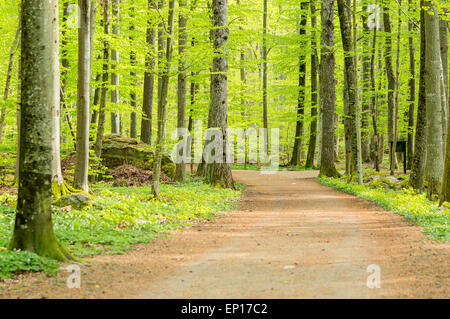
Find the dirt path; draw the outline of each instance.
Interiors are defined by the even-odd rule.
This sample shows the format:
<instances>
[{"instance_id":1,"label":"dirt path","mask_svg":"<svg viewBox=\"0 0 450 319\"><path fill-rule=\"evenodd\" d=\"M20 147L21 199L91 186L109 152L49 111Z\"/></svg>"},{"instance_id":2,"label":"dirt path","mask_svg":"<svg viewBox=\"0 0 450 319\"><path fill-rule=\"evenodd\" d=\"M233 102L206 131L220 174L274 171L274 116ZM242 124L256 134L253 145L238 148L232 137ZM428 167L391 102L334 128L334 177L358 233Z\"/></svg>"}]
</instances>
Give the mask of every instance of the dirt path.
<instances>
[{"instance_id":1,"label":"dirt path","mask_svg":"<svg viewBox=\"0 0 450 319\"><path fill-rule=\"evenodd\" d=\"M325 298L377 298L381 297L448 298L450 278L449 271L450 244L438 244L426 239L419 228L398 215L383 210L368 202L320 185L314 181L315 172L281 172L271 175L263 175L256 171L234 171L235 180L247 185L246 195L238 211L222 216L215 221L198 225L175 233L171 238L159 239L120 256L99 256L89 263L82 264L82 289L68 289L65 284L67 273L63 272L55 278L48 278L41 274L28 274L0 285L0 297L91 298ZM379 265L381 288L368 288L366 283L369 275L366 268L370 265Z\"/></svg>"}]
</instances>

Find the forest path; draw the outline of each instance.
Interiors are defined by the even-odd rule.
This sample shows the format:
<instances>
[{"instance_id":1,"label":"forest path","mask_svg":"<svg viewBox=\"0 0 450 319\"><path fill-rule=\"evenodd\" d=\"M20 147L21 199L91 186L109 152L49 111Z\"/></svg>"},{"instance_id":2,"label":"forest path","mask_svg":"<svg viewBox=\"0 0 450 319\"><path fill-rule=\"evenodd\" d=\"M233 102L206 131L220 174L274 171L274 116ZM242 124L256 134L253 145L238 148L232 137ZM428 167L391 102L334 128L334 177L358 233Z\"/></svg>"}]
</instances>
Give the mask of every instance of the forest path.
<instances>
[{"instance_id":1,"label":"forest path","mask_svg":"<svg viewBox=\"0 0 450 319\"><path fill-rule=\"evenodd\" d=\"M235 180L248 186L240 210L216 223L198 229L208 233L209 240L214 240L219 235L227 238L221 246L208 250L182 265L165 277L147 283L148 289L135 297L150 298L356 298L391 297L449 297L449 245L435 244L425 239L418 228L394 213L387 212L368 202L321 185L314 180L318 172L281 172L271 175L265 175L255 171L234 171ZM374 264L380 267L381 289L367 287L368 276L367 267Z\"/></svg>"},{"instance_id":2,"label":"forest path","mask_svg":"<svg viewBox=\"0 0 450 319\"><path fill-rule=\"evenodd\" d=\"M68 298L345 298L412 297L416 298L449 297L449 276L450 245L433 242L425 238L420 229L400 216L383 210L371 203L318 184L314 179L318 173L311 171L304 172L284 171L269 176L256 171L233 171L235 180L247 185L244 198L235 212L220 215L215 221L202 223L176 232L169 238L160 238L148 244L137 245L134 250L118 256L99 256L81 266L81 289L67 289L65 282L68 274L62 271L56 279L34 274L27 274L16 283L0 292L0 297ZM367 267L374 264L380 267L381 288L368 288L366 283L369 275Z\"/></svg>"}]
</instances>

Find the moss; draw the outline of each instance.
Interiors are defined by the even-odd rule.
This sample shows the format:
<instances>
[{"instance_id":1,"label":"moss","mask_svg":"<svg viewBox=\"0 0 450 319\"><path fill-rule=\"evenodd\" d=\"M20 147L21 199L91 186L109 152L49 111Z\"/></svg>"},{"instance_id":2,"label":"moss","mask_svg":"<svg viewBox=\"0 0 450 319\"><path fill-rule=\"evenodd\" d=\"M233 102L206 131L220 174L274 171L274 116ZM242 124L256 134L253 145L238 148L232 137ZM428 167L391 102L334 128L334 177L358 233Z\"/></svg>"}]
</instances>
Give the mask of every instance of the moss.
<instances>
[{"instance_id":1,"label":"moss","mask_svg":"<svg viewBox=\"0 0 450 319\"><path fill-rule=\"evenodd\" d=\"M387 178L385 177L381 178L373 179L370 183L369 181L368 186L375 189L390 189L394 190L399 188L398 186Z\"/></svg>"},{"instance_id":2,"label":"moss","mask_svg":"<svg viewBox=\"0 0 450 319\"><path fill-rule=\"evenodd\" d=\"M163 173L169 177L169 178L174 179L176 174L176 166L173 164L168 163L163 165L162 165L161 169Z\"/></svg>"}]
</instances>

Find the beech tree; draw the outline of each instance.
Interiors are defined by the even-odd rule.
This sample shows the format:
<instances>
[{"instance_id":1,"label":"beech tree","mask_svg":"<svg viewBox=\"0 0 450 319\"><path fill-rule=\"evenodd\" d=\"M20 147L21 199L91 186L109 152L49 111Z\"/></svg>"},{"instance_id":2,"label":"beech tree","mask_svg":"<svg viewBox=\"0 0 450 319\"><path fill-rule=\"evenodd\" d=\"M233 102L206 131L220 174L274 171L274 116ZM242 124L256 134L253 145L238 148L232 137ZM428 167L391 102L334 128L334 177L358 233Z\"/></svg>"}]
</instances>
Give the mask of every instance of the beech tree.
<instances>
[{"instance_id":1,"label":"beech tree","mask_svg":"<svg viewBox=\"0 0 450 319\"><path fill-rule=\"evenodd\" d=\"M442 64L440 50L439 22L439 18L436 6L433 2L428 1L424 3L428 8L425 13L425 32L426 38L425 63L425 83L426 99L427 133L427 159L426 164L428 185L427 190L428 198L432 199L432 195L439 194L441 190L444 164L442 132L443 128L442 122L441 89L441 68Z\"/></svg>"},{"instance_id":2,"label":"beech tree","mask_svg":"<svg viewBox=\"0 0 450 319\"><path fill-rule=\"evenodd\" d=\"M33 252L39 255L61 260L73 259L70 253L58 243L53 230L51 205L53 164L54 146L52 140L54 121L54 110L59 107L60 84L59 79L59 56L58 1L53 0L39 1L22 0L21 9L22 38L21 45L22 90L21 103L21 130L18 201L14 231L8 248Z\"/></svg>"},{"instance_id":3,"label":"beech tree","mask_svg":"<svg viewBox=\"0 0 450 319\"><path fill-rule=\"evenodd\" d=\"M208 128L217 128L221 131L223 140L222 143L223 153L219 154L220 162L215 161L207 164L206 173L206 179L208 183L226 188L234 188L234 184L230 163L227 162L229 149L228 130L228 105L227 101L228 85L228 40L229 36L228 21L228 0L213 0L212 5L213 17L212 15L213 26L212 35L214 54L211 81L210 123L208 123Z\"/></svg>"},{"instance_id":4,"label":"beech tree","mask_svg":"<svg viewBox=\"0 0 450 319\"><path fill-rule=\"evenodd\" d=\"M299 59L299 72L298 76L299 78L298 89L299 87L298 96L297 112L296 129L295 134L293 151L290 164L294 166L300 165L300 158L303 150L304 128L304 121L305 99L306 75L306 55L303 51L305 47L305 41L304 37L306 33L307 15L308 2L304 1L301 4L301 14L299 30L300 41L301 49L301 53Z\"/></svg>"},{"instance_id":5,"label":"beech tree","mask_svg":"<svg viewBox=\"0 0 450 319\"><path fill-rule=\"evenodd\" d=\"M154 22L150 14L156 7L155 0L148 0L147 15L147 19L146 42L148 47L146 52L144 77L143 98L142 110L143 114L141 122L141 135L140 137L143 142L147 144L151 144L152 134L152 120L153 102L154 80L155 54L155 46L156 32Z\"/></svg>"},{"instance_id":6,"label":"beech tree","mask_svg":"<svg viewBox=\"0 0 450 319\"><path fill-rule=\"evenodd\" d=\"M359 108L357 90L358 92L357 76L357 72L355 63L356 61L354 57L355 53L353 49L352 34L352 30L350 22L350 0L338 0L338 9L341 28L341 34L344 50L344 54L345 71L347 82L346 88L348 96L348 104L350 121L351 143L351 175L357 173L358 183L362 184L362 170L361 139L360 127Z\"/></svg>"},{"instance_id":7,"label":"beech tree","mask_svg":"<svg viewBox=\"0 0 450 319\"><path fill-rule=\"evenodd\" d=\"M321 10L321 23L322 27L321 46L320 87L320 104L323 114L321 132L322 136L321 143L320 176L336 177L340 175L335 166L334 147L335 141L334 137L335 123L335 64L334 41L334 0L323 0Z\"/></svg>"},{"instance_id":8,"label":"beech tree","mask_svg":"<svg viewBox=\"0 0 450 319\"><path fill-rule=\"evenodd\" d=\"M74 179L75 185L85 191L88 191L89 148L89 118L90 114L89 107L90 100L91 50L90 26L91 18L91 4L90 0L79 0L80 19L79 24L78 39L79 43L78 48L78 88L77 111L77 130L76 141L77 149Z\"/></svg>"},{"instance_id":9,"label":"beech tree","mask_svg":"<svg viewBox=\"0 0 450 319\"><path fill-rule=\"evenodd\" d=\"M170 72L173 50L172 40L173 42L174 16L174 0L169 0L168 7L169 11L168 13L167 36L166 44L165 63L160 78L161 80L159 89L158 104L158 127L156 143L156 147L153 165L153 177L152 192L154 196L159 196L159 188L161 169L161 164L162 156L165 150L164 146L166 135L166 128L167 108Z\"/></svg>"}]
</instances>

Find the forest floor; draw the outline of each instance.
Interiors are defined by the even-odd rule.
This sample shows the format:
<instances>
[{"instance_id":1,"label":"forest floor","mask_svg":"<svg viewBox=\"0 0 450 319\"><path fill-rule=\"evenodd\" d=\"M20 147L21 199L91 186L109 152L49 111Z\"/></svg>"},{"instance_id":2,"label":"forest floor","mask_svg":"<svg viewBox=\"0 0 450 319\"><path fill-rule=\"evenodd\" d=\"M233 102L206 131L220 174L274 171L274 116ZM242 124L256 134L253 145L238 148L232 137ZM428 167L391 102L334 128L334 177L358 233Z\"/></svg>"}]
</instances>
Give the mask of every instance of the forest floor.
<instances>
[{"instance_id":1,"label":"forest floor","mask_svg":"<svg viewBox=\"0 0 450 319\"><path fill-rule=\"evenodd\" d=\"M101 255L81 264L81 288L68 289L66 285L68 273L63 271L52 278L43 273L29 273L4 281L0 290L0 298L387 298L448 298L450 294L450 244L435 242L425 237L421 228L397 214L383 210L373 203L319 184L315 179L317 171L284 171L269 175L254 171L235 171L234 178L247 187L239 207L233 212L220 215L215 221L203 222L172 233L170 237L157 239L147 244L139 244L122 255ZM368 288L369 265L379 265L381 288Z\"/></svg>"}]
</instances>

